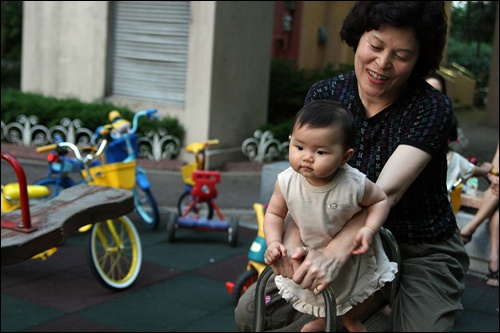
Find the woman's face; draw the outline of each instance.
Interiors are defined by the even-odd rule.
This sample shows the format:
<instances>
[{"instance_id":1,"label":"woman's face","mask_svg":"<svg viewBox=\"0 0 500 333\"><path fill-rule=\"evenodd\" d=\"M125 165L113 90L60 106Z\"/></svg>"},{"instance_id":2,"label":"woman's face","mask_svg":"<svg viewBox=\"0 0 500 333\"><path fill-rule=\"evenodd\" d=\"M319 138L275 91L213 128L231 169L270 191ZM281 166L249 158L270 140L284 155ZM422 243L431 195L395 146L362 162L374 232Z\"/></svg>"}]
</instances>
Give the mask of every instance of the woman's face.
<instances>
[{"instance_id":1,"label":"woman's face","mask_svg":"<svg viewBox=\"0 0 500 333\"><path fill-rule=\"evenodd\" d=\"M383 103L391 103L398 98L407 85L407 82L417 62L419 54L419 44L415 36L414 31L410 28L397 28L387 25L381 25L379 30L372 30L364 33L361 38L355 54L355 71L358 81L360 96L362 100L378 100Z\"/></svg>"}]
</instances>

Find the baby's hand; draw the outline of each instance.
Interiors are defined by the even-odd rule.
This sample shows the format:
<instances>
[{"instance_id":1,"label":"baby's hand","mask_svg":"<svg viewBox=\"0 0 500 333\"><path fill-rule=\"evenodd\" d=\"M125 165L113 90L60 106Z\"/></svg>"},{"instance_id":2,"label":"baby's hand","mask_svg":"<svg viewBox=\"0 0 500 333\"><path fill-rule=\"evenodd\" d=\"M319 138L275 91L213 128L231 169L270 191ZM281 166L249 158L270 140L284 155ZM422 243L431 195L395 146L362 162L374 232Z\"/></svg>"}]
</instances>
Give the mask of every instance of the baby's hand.
<instances>
[{"instance_id":1,"label":"baby's hand","mask_svg":"<svg viewBox=\"0 0 500 333\"><path fill-rule=\"evenodd\" d=\"M269 244L268 245L264 255L265 263L269 265L273 264L274 262L284 256L286 256L286 249L282 243L278 241L273 241Z\"/></svg>"},{"instance_id":2,"label":"baby's hand","mask_svg":"<svg viewBox=\"0 0 500 333\"><path fill-rule=\"evenodd\" d=\"M365 226L359 230L354 240L355 249L352 252L353 255L357 255L362 254L368 251L372 243L375 232L374 230L366 226Z\"/></svg>"}]
</instances>

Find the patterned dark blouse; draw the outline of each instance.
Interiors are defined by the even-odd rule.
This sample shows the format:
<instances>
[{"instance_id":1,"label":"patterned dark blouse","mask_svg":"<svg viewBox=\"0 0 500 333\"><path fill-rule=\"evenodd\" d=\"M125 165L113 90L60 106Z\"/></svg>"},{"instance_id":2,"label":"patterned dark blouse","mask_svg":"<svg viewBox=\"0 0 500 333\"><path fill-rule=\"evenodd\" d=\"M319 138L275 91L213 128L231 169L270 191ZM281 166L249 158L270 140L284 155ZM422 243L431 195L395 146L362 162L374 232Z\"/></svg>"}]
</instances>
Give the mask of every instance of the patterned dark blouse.
<instances>
[{"instance_id":1,"label":"patterned dark blouse","mask_svg":"<svg viewBox=\"0 0 500 333\"><path fill-rule=\"evenodd\" d=\"M453 109L451 100L420 79L411 82L402 96L390 106L370 119L366 118L365 111L358 94L357 80L353 72L316 82L310 89L305 100L305 104L313 100L334 100L344 103L351 111L356 121L357 131L354 149L355 153L349 164L366 174L371 181L376 181L388 159L400 144L410 145L429 153L432 157L429 163L409 188L401 199L392 209L384 226L392 232L399 243L433 243L448 239L457 227L456 220L451 208L446 189L447 164L446 160L447 142L447 134L453 115Z\"/></svg>"}]
</instances>

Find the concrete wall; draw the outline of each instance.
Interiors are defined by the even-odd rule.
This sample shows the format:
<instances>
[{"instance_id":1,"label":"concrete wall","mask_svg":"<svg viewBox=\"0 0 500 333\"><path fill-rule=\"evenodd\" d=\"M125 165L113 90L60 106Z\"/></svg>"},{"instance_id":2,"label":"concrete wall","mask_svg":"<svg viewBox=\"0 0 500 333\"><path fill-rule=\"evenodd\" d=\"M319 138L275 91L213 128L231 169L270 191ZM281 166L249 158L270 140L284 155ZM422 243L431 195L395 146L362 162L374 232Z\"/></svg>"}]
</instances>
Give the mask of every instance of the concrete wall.
<instances>
[{"instance_id":1,"label":"concrete wall","mask_svg":"<svg viewBox=\"0 0 500 333\"><path fill-rule=\"evenodd\" d=\"M298 64L298 68L310 69L323 68L330 64L353 64L354 54L351 48L345 44L341 43L339 34L342 26L343 20L353 5L355 1L305 1L303 5L303 13L302 17ZM325 28L327 32L327 39L326 43L322 45L318 43L318 31L321 27Z\"/></svg>"},{"instance_id":2,"label":"concrete wall","mask_svg":"<svg viewBox=\"0 0 500 333\"><path fill-rule=\"evenodd\" d=\"M104 97L106 75L106 63L108 27L108 1L26 1L23 5L24 14L23 21L21 90L39 93L60 98L76 97L84 101L91 101Z\"/></svg>"},{"instance_id":3,"label":"concrete wall","mask_svg":"<svg viewBox=\"0 0 500 333\"><path fill-rule=\"evenodd\" d=\"M272 34L272 26L274 14L274 3L270 1L217 1L214 19L213 57L212 62L210 83L211 91L209 103L210 110L209 115L207 133L210 138L219 137L222 149L212 149L208 157L209 164L219 165L225 160L231 160L244 159L241 150L241 144L246 138L251 137L256 129L267 122L268 99L271 58Z\"/></svg>"}]
</instances>

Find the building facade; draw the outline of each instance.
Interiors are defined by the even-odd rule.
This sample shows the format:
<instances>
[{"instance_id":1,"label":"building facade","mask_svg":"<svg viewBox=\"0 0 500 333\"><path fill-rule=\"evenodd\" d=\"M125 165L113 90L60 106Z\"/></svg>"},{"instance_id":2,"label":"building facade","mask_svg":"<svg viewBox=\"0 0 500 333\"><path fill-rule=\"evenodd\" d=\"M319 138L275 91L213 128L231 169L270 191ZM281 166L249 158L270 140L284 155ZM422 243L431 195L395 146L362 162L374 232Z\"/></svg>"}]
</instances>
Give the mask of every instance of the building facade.
<instances>
[{"instance_id":1,"label":"building facade","mask_svg":"<svg viewBox=\"0 0 500 333\"><path fill-rule=\"evenodd\" d=\"M137 111L148 108L158 108L160 116L176 117L186 129L185 143L215 138L220 139L220 146L211 150L207 160L209 168L217 168L229 161L242 159L240 144L267 120L270 64L272 58L295 59L298 68L311 69L334 65L353 64L352 49L341 43L339 33L343 19L353 5L352 1L98 1L25 1L24 3L21 90L60 98L75 97L84 101L106 100ZM498 122L498 96L488 99L488 110ZM494 79L489 91L498 91L498 63L489 76ZM451 16L451 2L446 0L447 13ZM498 42L495 49L496 64L498 61ZM498 23L494 36L498 40Z\"/></svg>"},{"instance_id":2,"label":"building facade","mask_svg":"<svg viewBox=\"0 0 500 333\"><path fill-rule=\"evenodd\" d=\"M241 142L266 121L268 99L272 27L274 2L158 1L30 1L24 3L21 90L60 98L75 97L87 102L105 99L138 111L147 108L157 108L160 115L175 117L187 128L184 142L201 141L218 137L221 144L212 150L208 159L209 167L219 167L229 160L241 158Z\"/></svg>"}]
</instances>

